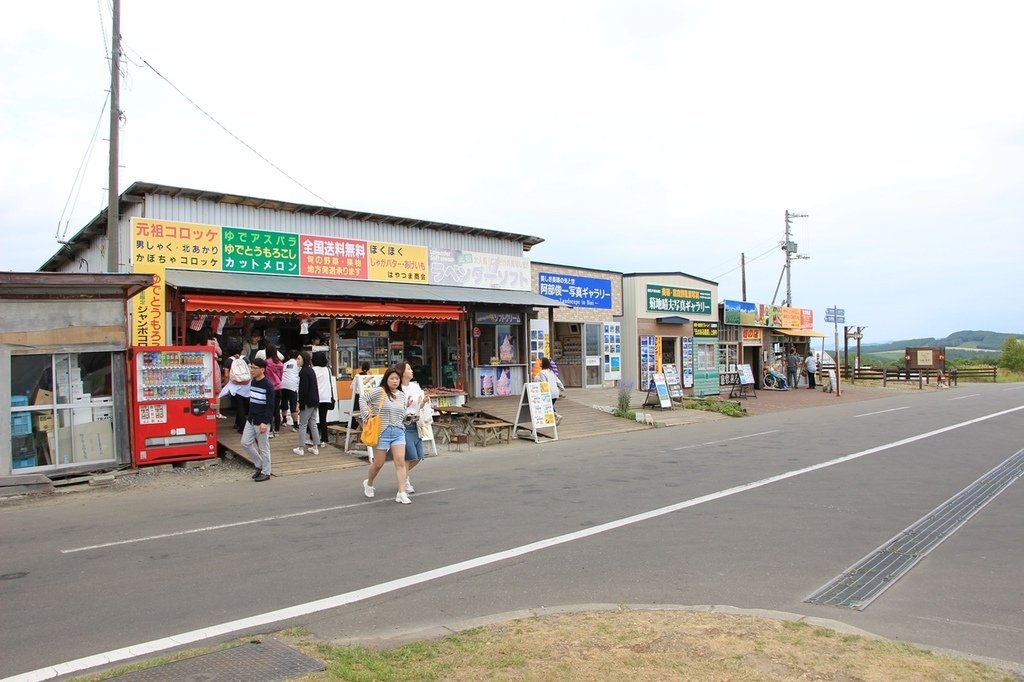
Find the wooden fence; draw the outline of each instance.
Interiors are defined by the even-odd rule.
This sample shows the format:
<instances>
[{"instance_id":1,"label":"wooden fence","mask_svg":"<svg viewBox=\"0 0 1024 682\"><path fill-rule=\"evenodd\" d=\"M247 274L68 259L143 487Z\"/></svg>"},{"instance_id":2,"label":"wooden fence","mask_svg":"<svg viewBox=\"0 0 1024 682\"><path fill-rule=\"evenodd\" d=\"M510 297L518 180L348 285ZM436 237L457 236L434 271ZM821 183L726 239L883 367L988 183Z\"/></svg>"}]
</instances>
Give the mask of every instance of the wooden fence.
<instances>
[{"instance_id":1,"label":"wooden fence","mask_svg":"<svg viewBox=\"0 0 1024 682\"><path fill-rule=\"evenodd\" d=\"M844 368L842 374L843 378L854 383L858 380L870 380L881 381L884 387L889 381L902 382L916 382L920 384L930 384L936 380L937 371L929 369L923 370L911 370L895 368L881 368L862 367L860 368ZM997 381L997 368L993 366L971 366L952 368L946 373L946 379L950 385L956 385L961 378L972 381L986 380Z\"/></svg>"}]
</instances>

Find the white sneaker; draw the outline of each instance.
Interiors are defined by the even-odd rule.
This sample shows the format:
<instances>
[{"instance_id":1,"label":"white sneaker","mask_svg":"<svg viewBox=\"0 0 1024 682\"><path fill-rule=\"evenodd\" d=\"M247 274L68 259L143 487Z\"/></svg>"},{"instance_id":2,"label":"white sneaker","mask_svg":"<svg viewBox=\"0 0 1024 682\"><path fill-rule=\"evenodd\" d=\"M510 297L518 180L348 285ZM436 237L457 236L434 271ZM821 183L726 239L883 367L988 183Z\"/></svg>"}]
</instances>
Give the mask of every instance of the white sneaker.
<instances>
[{"instance_id":1,"label":"white sneaker","mask_svg":"<svg viewBox=\"0 0 1024 682\"><path fill-rule=\"evenodd\" d=\"M316 447L310 447L308 450L310 454L314 455L318 455L320 450Z\"/></svg>"},{"instance_id":2,"label":"white sneaker","mask_svg":"<svg viewBox=\"0 0 1024 682\"><path fill-rule=\"evenodd\" d=\"M415 493L415 490L409 478L407 478L405 482L405 492L408 493Z\"/></svg>"},{"instance_id":3,"label":"white sneaker","mask_svg":"<svg viewBox=\"0 0 1024 682\"><path fill-rule=\"evenodd\" d=\"M304 452L303 448L297 448L292 448L292 452L298 456L304 456Z\"/></svg>"},{"instance_id":4,"label":"white sneaker","mask_svg":"<svg viewBox=\"0 0 1024 682\"><path fill-rule=\"evenodd\" d=\"M363 487L364 495L368 498L373 498L375 495L375 487L368 484L368 479L363 481Z\"/></svg>"},{"instance_id":5,"label":"white sneaker","mask_svg":"<svg viewBox=\"0 0 1024 682\"><path fill-rule=\"evenodd\" d=\"M394 501L404 504L411 504L411 500L405 492L399 492L396 497Z\"/></svg>"}]
</instances>

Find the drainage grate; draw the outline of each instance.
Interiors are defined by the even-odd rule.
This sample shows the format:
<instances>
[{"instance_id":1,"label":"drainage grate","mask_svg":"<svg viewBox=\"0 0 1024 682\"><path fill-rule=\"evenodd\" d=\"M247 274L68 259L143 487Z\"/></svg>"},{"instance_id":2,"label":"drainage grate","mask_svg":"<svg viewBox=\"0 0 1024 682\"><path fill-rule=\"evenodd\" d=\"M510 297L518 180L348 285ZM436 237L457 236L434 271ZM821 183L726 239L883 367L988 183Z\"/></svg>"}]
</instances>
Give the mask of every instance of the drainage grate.
<instances>
[{"instance_id":1,"label":"drainage grate","mask_svg":"<svg viewBox=\"0 0 1024 682\"><path fill-rule=\"evenodd\" d=\"M1024 473L1024 450L1021 450L990 471L822 587L804 600L808 603L841 606L862 610L907 572L921 559L963 525L976 513Z\"/></svg>"},{"instance_id":2,"label":"drainage grate","mask_svg":"<svg viewBox=\"0 0 1024 682\"><path fill-rule=\"evenodd\" d=\"M177 661L113 678L119 682L278 682L325 670L325 665L275 640L269 639L264 641L241 645L227 649Z\"/></svg>"}]
</instances>

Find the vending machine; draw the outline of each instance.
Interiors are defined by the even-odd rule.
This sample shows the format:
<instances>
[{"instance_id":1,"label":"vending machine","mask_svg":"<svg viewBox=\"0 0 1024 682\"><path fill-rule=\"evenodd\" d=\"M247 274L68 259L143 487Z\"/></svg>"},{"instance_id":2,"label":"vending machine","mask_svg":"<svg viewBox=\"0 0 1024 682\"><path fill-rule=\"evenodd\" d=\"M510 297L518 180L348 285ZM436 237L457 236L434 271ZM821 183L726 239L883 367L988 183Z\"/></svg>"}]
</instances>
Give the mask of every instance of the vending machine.
<instances>
[{"instance_id":1,"label":"vending machine","mask_svg":"<svg viewBox=\"0 0 1024 682\"><path fill-rule=\"evenodd\" d=\"M219 370L216 365L213 348L204 347L134 347L129 365L133 461L136 466L212 458L217 456L217 424L214 389L214 372Z\"/></svg>"}]
</instances>

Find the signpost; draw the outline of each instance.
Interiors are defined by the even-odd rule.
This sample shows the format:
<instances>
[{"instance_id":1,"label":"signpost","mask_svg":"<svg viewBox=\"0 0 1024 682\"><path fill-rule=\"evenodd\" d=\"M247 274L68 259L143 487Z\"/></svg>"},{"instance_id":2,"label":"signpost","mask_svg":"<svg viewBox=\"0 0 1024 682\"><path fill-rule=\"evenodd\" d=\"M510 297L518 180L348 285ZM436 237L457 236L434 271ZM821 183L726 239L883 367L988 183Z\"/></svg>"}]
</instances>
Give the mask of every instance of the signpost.
<instances>
[{"instance_id":1,"label":"signpost","mask_svg":"<svg viewBox=\"0 0 1024 682\"><path fill-rule=\"evenodd\" d=\"M838 370L838 324L845 323L845 309L836 307L826 309L825 321L834 323L834 346L836 357L836 361L835 365ZM836 396L840 396L839 376L841 373L837 371L835 373L834 388ZM832 378L830 371L830 379Z\"/></svg>"}]
</instances>

